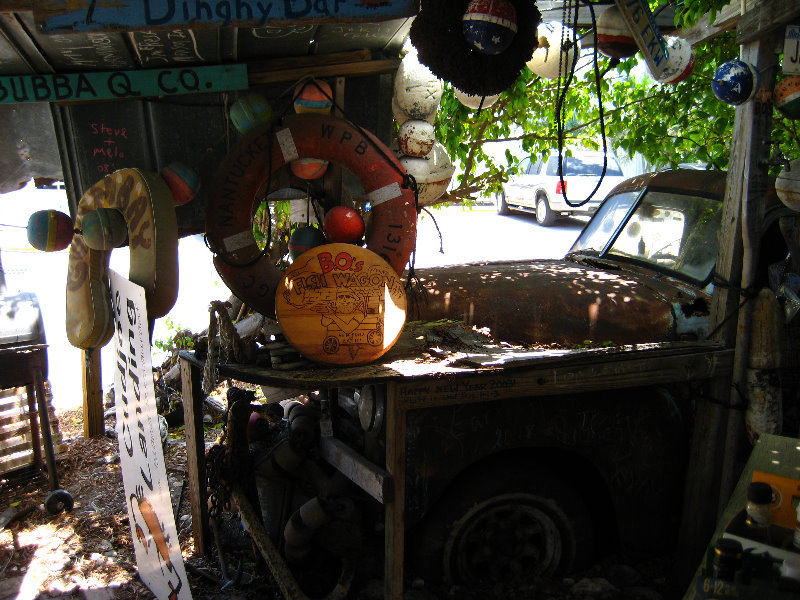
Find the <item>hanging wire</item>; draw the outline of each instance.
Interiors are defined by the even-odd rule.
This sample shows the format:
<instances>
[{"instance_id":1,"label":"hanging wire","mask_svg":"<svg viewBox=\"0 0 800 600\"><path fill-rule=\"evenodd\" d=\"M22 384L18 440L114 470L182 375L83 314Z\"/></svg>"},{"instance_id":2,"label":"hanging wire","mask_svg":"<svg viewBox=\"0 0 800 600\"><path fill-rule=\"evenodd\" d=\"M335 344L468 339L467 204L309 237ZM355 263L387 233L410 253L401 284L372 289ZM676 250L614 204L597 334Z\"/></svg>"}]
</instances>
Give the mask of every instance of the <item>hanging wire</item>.
<instances>
[{"instance_id":1,"label":"hanging wire","mask_svg":"<svg viewBox=\"0 0 800 600\"><path fill-rule=\"evenodd\" d=\"M562 188L562 196L567 205L573 208L583 206L592 199L602 183L607 171L607 152L608 152L602 96L602 79L599 68L599 61L597 44L593 44L593 66L598 103L598 109L603 151L603 168L598 182L588 197L583 200L575 202L571 201L567 198L564 177L563 142L565 128L563 116L564 102L573 78L579 54L576 50L562 89L561 84L566 29L566 25L561 32L561 43L559 57L559 72L558 85L559 89L556 105L556 121L558 144L558 173ZM579 23L578 0L574 0L574 18L572 17L573 9L573 0L566 0L562 8L562 22L565 26L571 18L573 31L577 30ZM596 37L597 28L596 17L593 3L588 0L582 1L589 6L592 23L592 28ZM577 41L570 39L570 44L577 45Z\"/></svg>"},{"instance_id":2,"label":"hanging wire","mask_svg":"<svg viewBox=\"0 0 800 600\"><path fill-rule=\"evenodd\" d=\"M443 237L440 229L436 220L434 216L427 208L423 207L422 211L426 212L432 219L435 227L439 236L440 246L439 252L444 255L443 242Z\"/></svg>"}]
</instances>

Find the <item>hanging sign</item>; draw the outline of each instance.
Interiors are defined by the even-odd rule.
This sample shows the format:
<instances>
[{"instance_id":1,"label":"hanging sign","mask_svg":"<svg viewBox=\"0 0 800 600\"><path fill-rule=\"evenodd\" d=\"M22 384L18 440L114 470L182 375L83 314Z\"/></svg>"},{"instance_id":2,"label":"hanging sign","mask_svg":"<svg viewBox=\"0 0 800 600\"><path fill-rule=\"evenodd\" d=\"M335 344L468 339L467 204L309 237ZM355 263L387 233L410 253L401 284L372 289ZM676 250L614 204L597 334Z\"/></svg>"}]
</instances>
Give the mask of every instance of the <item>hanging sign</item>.
<instances>
[{"instance_id":1,"label":"hanging sign","mask_svg":"<svg viewBox=\"0 0 800 600\"><path fill-rule=\"evenodd\" d=\"M176 29L184 27L213 26L263 27L268 24L277 26L298 23L378 21L417 15L418 0L119 0L104 3L93 0L40 0L34 13L35 19L42 30L49 33L71 31L106 31L140 29Z\"/></svg>"},{"instance_id":2,"label":"hanging sign","mask_svg":"<svg viewBox=\"0 0 800 600\"><path fill-rule=\"evenodd\" d=\"M128 99L156 96L219 92L244 89L248 88L247 67L242 65L210 66L103 72L90 72L70 74L47 74L0 76L0 104L35 102L53 102Z\"/></svg>"},{"instance_id":3,"label":"hanging sign","mask_svg":"<svg viewBox=\"0 0 800 600\"><path fill-rule=\"evenodd\" d=\"M800 25L791 25L786 28L783 53L782 72L785 74L800 74Z\"/></svg>"},{"instance_id":4,"label":"hanging sign","mask_svg":"<svg viewBox=\"0 0 800 600\"><path fill-rule=\"evenodd\" d=\"M134 549L140 578L159 600L191 600L191 594L184 567L176 529L164 461L155 398L151 361L151 354L144 288L109 270L115 332L114 336L116 364L114 382L117 432L123 484Z\"/></svg>"}]
</instances>

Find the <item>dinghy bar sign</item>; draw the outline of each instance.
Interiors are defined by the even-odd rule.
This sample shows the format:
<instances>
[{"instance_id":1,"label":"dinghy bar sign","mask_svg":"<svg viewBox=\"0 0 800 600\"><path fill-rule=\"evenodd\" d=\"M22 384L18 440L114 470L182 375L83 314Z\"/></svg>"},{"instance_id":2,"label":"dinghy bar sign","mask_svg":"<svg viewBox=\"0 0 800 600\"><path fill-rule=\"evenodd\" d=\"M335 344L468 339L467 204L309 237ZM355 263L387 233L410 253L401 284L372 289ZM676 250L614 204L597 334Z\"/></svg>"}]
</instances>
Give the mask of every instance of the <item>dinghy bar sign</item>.
<instances>
[{"instance_id":1,"label":"dinghy bar sign","mask_svg":"<svg viewBox=\"0 0 800 600\"><path fill-rule=\"evenodd\" d=\"M378 21L417 15L418 0L117 0L110 2L91 0L39 0L34 16L42 30L48 33L70 31L106 31L136 29L178 28L204 26L222 26L257 27L297 23Z\"/></svg>"}]
</instances>

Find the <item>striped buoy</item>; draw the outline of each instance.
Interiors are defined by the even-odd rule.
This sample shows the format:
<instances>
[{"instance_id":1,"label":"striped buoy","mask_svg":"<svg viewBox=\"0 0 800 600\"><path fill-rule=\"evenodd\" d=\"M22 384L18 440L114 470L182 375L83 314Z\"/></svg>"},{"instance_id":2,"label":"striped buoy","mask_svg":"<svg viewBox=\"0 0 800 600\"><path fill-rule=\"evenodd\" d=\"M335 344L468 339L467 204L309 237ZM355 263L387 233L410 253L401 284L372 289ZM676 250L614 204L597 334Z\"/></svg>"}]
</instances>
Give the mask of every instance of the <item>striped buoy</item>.
<instances>
[{"instance_id":1,"label":"striped buoy","mask_svg":"<svg viewBox=\"0 0 800 600\"><path fill-rule=\"evenodd\" d=\"M53 210L41 210L30 215L26 229L28 241L32 247L38 250L47 252L58 251L67 248L72 240L74 228L71 217L59 211Z\"/></svg>"},{"instance_id":2,"label":"striped buoy","mask_svg":"<svg viewBox=\"0 0 800 600\"><path fill-rule=\"evenodd\" d=\"M786 117L793 120L800 119L800 75L793 75L784 79L777 84L774 90L774 106Z\"/></svg>"},{"instance_id":3,"label":"striped buoy","mask_svg":"<svg viewBox=\"0 0 800 600\"><path fill-rule=\"evenodd\" d=\"M295 112L299 114L307 113L330 114L332 107L333 92L329 84L324 81L315 79L302 82L296 86L293 96L293 104Z\"/></svg>"}]
</instances>

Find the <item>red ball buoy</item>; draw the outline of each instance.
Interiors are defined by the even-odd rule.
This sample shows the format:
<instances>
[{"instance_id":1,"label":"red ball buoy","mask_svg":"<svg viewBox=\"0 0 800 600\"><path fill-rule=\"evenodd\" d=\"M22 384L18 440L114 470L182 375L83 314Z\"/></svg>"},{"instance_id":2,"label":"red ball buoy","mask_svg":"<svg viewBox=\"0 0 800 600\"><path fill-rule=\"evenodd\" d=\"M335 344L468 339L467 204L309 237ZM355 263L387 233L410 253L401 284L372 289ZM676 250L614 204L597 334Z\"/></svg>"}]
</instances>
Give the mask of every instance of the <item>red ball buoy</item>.
<instances>
[{"instance_id":1,"label":"red ball buoy","mask_svg":"<svg viewBox=\"0 0 800 600\"><path fill-rule=\"evenodd\" d=\"M355 243L359 241L364 234L365 228L364 220L356 210L345 206L336 206L326 212L323 222L323 229L325 236L329 243Z\"/></svg>"},{"instance_id":2,"label":"red ball buoy","mask_svg":"<svg viewBox=\"0 0 800 600\"><path fill-rule=\"evenodd\" d=\"M288 244L290 255L293 260L309 249L326 243L325 237L322 231L312 226L304 226L296 229L290 236Z\"/></svg>"},{"instance_id":3,"label":"red ball buoy","mask_svg":"<svg viewBox=\"0 0 800 600\"><path fill-rule=\"evenodd\" d=\"M290 163L290 168L293 174L301 179L310 180L318 179L324 175L327 169L328 161L314 158L301 158L295 160Z\"/></svg>"},{"instance_id":4,"label":"red ball buoy","mask_svg":"<svg viewBox=\"0 0 800 600\"><path fill-rule=\"evenodd\" d=\"M28 241L32 247L38 250L47 252L63 250L70 245L73 235L74 229L72 220L69 215L55 210L41 210L30 215L26 229Z\"/></svg>"}]
</instances>

